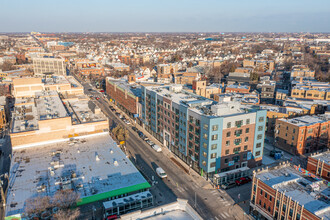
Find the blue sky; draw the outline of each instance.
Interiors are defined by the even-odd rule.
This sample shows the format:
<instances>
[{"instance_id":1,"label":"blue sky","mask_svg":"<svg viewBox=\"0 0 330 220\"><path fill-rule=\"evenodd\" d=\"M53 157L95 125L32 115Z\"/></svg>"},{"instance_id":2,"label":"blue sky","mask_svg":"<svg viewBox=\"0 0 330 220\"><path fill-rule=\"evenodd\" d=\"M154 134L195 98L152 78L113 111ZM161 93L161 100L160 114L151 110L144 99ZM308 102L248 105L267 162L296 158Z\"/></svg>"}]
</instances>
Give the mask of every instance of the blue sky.
<instances>
[{"instance_id":1,"label":"blue sky","mask_svg":"<svg viewBox=\"0 0 330 220\"><path fill-rule=\"evenodd\" d=\"M0 0L0 32L28 32L32 31L49 32L330 32L330 0L127 0L123 1L118 0L5 0Z\"/></svg>"}]
</instances>

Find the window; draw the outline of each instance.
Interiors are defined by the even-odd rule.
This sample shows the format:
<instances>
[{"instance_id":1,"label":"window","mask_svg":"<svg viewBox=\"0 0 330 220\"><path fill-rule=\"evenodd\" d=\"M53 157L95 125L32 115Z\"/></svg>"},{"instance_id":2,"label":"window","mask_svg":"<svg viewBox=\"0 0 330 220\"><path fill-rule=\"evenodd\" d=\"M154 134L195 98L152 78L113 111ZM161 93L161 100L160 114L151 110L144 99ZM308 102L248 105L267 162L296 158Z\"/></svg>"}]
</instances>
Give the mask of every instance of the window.
<instances>
[{"instance_id":1,"label":"window","mask_svg":"<svg viewBox=\"0 0 330 220\"><path fill-rule=\"evenodd\" d=\"M293 209L290 209L289 214L290 217L294 216L293 215Z\"/></svg>"},{"instance_id":2,"label":"window","mask_svg":"<svg viewBox=\"0 0 330 220\"><path fill-rule=\"evenodd\" d=\"M203 152L203 157L207 158L207 153L205 152Z\"/></svg>"},{"instance_id":3,"label":"window","mask_svg":"<svg viewBox=\"0 0 330 220\"><path fill-rule=\"evenodd\" d=\"M260 134L257 136L257 140L261 140L263 135L261 134Z\"/></svg>"},{"instance_id":4,"label":"window","mask_svg":"<svg viewBox=\"0 0 330 220\"><path fill-rule=\"evenodd\" d=\"M213 131L217 131L218 129L218 125L213 125L212 128Z\"/></svg>"},{"instance_id":5,"label":"window","mask_svg":"<svg viewBox=\"0 0 330 220\"><path fill-rule=\"evenodd\" d=\"M248 142L248 137L245 137L245 142Z\"/></svg>"},{"instance_id":6,"label":"window","mask_svg":"<svg viewBox=\"0 0 330 220\"><path fill-rule=\"evenodd\" d=\"M244 147L244 150L247 150L248 146L246 144Z\"/></svg>"},{"instance_id":7,"label":"window","mask_svg":"<svg viewBox=\"0 0 330 220\"><path fill-rule=\"evenodd\" d=\"M258 156L260 156L261 152L260 154L260 151L257 151L255 155Z\"/></svg>"},{"instance_id":8,"label":"window","mask_svg":"<svg viewBox=\"0 0 330 220\"><path fill-rule=\"evenodd\" d=\"M299 213L297 213L296 218L296 220L300 220L301 217Z\"/></svg>"},{"instance_id":9,"label":"window","mask_svg":"<svg viewBox=\"0 0 330 220\"><path fill-rule=\"evenodd\" d=\"M236 121L235 124L236 127L241 127L243 125L243 121L241 119L240 121Z\"/></svg>"},{"instance_id":10,"label":"window","mask_svg":"<svg viewBox=\"0 0 330 220\"><path fill-rule=\"evenodd\" d=\"M277 200L276 203L276 207L279 207L279 200Z\"/></svg>"},{"instance_id":11,"label":"window","mask_svg":"<svg viewBox=\"0 0 330 220\"><path fill-rule=\"evenodd\" d=\"M230 137L231 136L231 132L227 132L226 137Z\"/></svg>"},{"instance_id":12,"label":"window","mask_svg":"<svg viewBox=\"0 0 330 220\"><path fill-rule=\"evenodd\" d=\"M272 196L270 195L269 197L269 201L272 201Z\"/></svg>"},{"instance_id":13,"label":"window","mask_svg":"<svg viewBox=\"0 0 330 220\"><path fill-rule=\"evenodd\" d=\"M256 185L253 186L254 191L256 191Z\"/></svg>"},{"instance_id":14,"label":"window","mask_svg":"<svg viewBox=\"0 0 330 220\"><path fill-rule=\"evenodd\" d=\"M256 146L256 148L260 148L261 147L261 143L257 143Z\"/></svg>"},{"instance_id":15,"label":"window","mask_svg":"<svg viewBox=\"0 0 330 220\"><path fill-rule=\"evenodd\" d=\"M235 139L234 143L236 144L234 145L239 145L241 143L242 139L240 137L239 139Z\"/></svg>"},{"instance_id":16,"label":"window","mask_svg":"<svg viewBox=\"0 0 330 220\"><path fill-rule=\"evenodd\" d=\"M226 150L225 153L227 156L229 154L229 150Z\"/></svg>"},{"instance_id":17,"label":"window","mask_svg":"<svg viewBox=\"0 0 330 220\"><path fill-rule=\"evenodd\" d=\"M216 162L212 162L211 164L210 162L210 167L215 167L216 166Z\"/></svg>"},{"instance_id":18,"label":"window","mask_svg":"<svg viewBox=\"0 0 330 220\"><path fill-rule=\"evenodd\" d=\"M206 166L206 161L203 160L202 163L203 166Z\"/></svg>"},{"instance_id":19,"label":"window","mask_svg":"<svg viewBox=\"0 0 330 220\"><path fill-rule=\"evenodd\" d=\"M240 147L237 147L233 149L233 153L239 153L241 149Z\"/></svg>"},{"instance_id":20,"label":"window","mask_svg":"<svg viewBox=\"0 0 330 220\"><path fill-rule=\"evenodd\" d=\"M211 159L212 159L216 158L217 154L218 153L212 153L211 155Z\"/></svg>"},{"instance_id":21,"label":"window","mask_svg":"<svg viewBox=\"0 0 330 220\"><path fill-rule=\"evenodd\" d=\"M226 141L226 146L229 146L230 145L230 141Z\"/></svg>"},{"instance_id":22,"label":"window","mask_svg":"<svg viewBox=\"0 0 330 220\"><path fill-rule=\"evenodd\" d=\"M211 147L212 151L213 150L217 149L217 144L212 144Z\"/></svg>"},{"instance_id":23,"label":"window","mask_svg":"<svg viewBox=\"0 0 330 220\"><path fill-rule=\"evenodd\" d=\"M259 117L258 121L260 122L264 122L264 117Z\"/></svg>"},{"instance_id":24,"label":"window","mask_svg":"<svg viewBox=\"0 0 330 220\"><path fill-rule=\"evenodd\" d=\"M267 192L265 192L265 198L269 197L268 196Z\"/></svg>"},{"instance_id":25,"label":"window","mask_svg":"<svg viewBox=\"0 0 330 220\"><path fill-rule=\"evenodd\" d=\"M218 135L216 134L214 135L212 135L212 140L217 140L218 139Z\"/></svg>"},{"instance_id":26,"label":"window","mask_svg":"<svg viewBox=\"0 0 330 220\"><path fill-rule=\"evenodd\" d=\"M282 208L282 211L285 212L286 210L286 204L284 204Z\"/></svg>"},{"instance_id":27,"label":"window","mask_svg":"<svg viewBox=\"0 0 330 220\"><path fill-rule=\"evenodd\" d=\"M268 212L272 211L271 210L270 206L268 206Z\"/></svg>"},{"instance_id":28,"label":"window","mask_svg":"<svg viewBox=\"0 0 330 220\"><path fill-rule=\"evenodd\" d=\"M263 208L266 209L266 203L264 203Z\"/></svg>"},{"instance_id":29,"label":"window","mask_svg":"<svg viewBox=\"0 0 330 220\"><path fill-rule=\"evenodd\" d=\"M203 136L206 141L208 138L208 136L205 132Z\"/></svg>"},{"instance_id":30,"label":"window","mask_svg":"<svg viewBox=\"0 0 330 220\"><path fill-rule=\"evenodd\" d=\"M249 128L246 128L245 133L249 133Z\"/></svg>"},{"instance_id":31,"label":"window","mask_svg":"<svg viewBox=\"0 0 330 220\"><path fill-rule=\"evenodd\" d=\"M227 124L227 128L231 128L231 122L228 122Z\"/></svg>"},{"instance_id":32,"label":"window","mask_svg":"<svg viewBox=\"0 0 330 220\"><path fill-rule=\"evenodd\" d=\"M207 149L207 144L205 143L203 143L203 148Z\"/></svg>"},{"instance_id":33,"label":"window","mask_svg":"<svg viewBox=\"0 0 330 220\"><path fill-rule=\"evenodd\" d=\"M263 190L261 189L260 191L260 195L263 195Z\"/></svg>"},{"instance_id":34,"label":"window","mask_svg":"<svg viewBox=\"0 0 330 220\"><path fill-rule=\"evenodd\" d=\"M205 130L208 130L208 124L204 124L203 127Z\"/></svg>"},{"instance_id":35,"label":"window","mask_svg":"<svg viewBox=\"0 0 330 220\"><path fill-rule=\"evenodd\" d=\"M258 126L258 131L262 131L263 130L263 126Z\"/></svg>"},{"instance_id":36,"label":"window","mask_svg":"<svg viewBox=\"0 0 330 220\"><path fill-rule=\"evenodd\" d=\"M259 205L261 205L261 200L259 200Z\"/></svg>"},{"instance_id":37,"label":"window","mask_svg":"<svg viewBox=\"0 0 330 220\"><path fill-rule=\"evenodd\" d=\"M227 157L224 161L225 164L227 164L229 160L228 159Z\"/></svg>"},{"instance_id":38,"label":"window","mask_svg":"<svg viewBox=\"0 0 330 220\"><path fill-rule=\"evenodd\" d=\"M246 119L246 124L250 124L250 119Z\"/></svg>"}]
</instances>

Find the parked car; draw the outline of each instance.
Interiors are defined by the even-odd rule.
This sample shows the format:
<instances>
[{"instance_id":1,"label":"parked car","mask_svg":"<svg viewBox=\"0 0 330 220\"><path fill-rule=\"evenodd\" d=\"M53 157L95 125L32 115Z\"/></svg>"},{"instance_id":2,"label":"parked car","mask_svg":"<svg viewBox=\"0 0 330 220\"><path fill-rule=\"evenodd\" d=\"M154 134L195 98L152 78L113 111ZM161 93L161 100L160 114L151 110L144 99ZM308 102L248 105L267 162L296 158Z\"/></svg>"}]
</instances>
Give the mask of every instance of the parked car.
<instances>
[{"instance_id":1,"label":"parked car","mask_svg":"<svg viewBox=\"0 0 330 220\"><path fill-rule=\"evenodd\" d=\"M157 152L162 152L162 151L161 147L155 144L155 145L152 146L153 149Z\"/></svg>"},{"instance_id":2,"label":"parked car","mask_svg":"<svg viewBox=\"0 0 330 220\"><path fill-rule=\"evenodd\" d=\"M156 167L156 172L159 177L163 179L163 178L167 178L167 175L165 171L160 167L158 167L157 169Z\"/></svg>"},{"instance_id":3,"label":"parked car","mask_svg":"<svg viewBox=\"0 0 330 220\"><path fill-rule=\"evenodd\" d=\"M136 132L138 132L138 129L136 127L132 127L132 130Z\"/></svg>"},{"instance_id":4,"label":"parked car","mask_svg":"<svg viewBox=\"0 0 330 220\"><path fill-rule=\"evenodd\" d=\"M96 100L99 100L101 98L97 97L96 96Z\"/></svg>"},{"instance_id":5,"label":"parked car","mask_svg":"<svg viewBox=\"0 0 330 220\"><path fill-rule=\"evenodd\" d=\"M274 155L278 153L282 155L280 156L283 156L283 152L279 150L271 150L269 155L272 157L276 156Z\"/></svg>"},{"instance_id":6,"label":"parked car","mask_svg":"<svg viewBox=\"0 0 330 220\"><path fill-rule=\"evenodd\" d=\"M226 190L232 188L236 186L236 183L234 182L228 182L223 184L222 183L221 188Z\"/></svg>"},{"instance_id":7,"label":"parked car","mask_svg":"<svg viewBox=\"0 0 330 220\"><path fill-rule=\"evenodd\" d=\"M238 179L235 181L235 182L237 186L243 185L251 181L251 178L247 177L242 177Z\"/></svg>"},{"instance_id":8,"label":"parked car","mask_svg":"<svg viewBox=\"0 0 330 220\"><path fill-rule=\"evenodd\" d=\"M121 116L120 113L119 114L118 112L114 114L119 117Z\"/></svg>"},{"instance_id":9,"label":"parked car","mask_svg":"<svg viewBox=\"0 0 330 220\"><path fill-rule=\"evenodd\" d=\"M128 125L130 125L131 124L129 120L127 119L125 119L124 122Z\"/></svg>"},{"instance_id":10,"label":"parked car","mask_svg":"<svg viewBox=\"0 0 330 220\"><path fill-rule=\"evenodd\" d=\"M151 146L155 145L155 143L150 140L148 140L145 142Z\"/></svg>"}]
</instances>

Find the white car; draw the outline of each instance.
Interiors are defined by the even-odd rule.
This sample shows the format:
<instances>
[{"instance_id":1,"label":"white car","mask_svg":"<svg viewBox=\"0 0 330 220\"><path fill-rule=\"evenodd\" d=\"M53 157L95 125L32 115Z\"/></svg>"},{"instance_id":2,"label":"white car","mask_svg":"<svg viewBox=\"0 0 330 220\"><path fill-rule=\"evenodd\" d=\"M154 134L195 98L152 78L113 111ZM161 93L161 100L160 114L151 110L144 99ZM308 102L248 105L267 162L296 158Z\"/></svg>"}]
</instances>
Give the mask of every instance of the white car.
<instances>
[{"instance_id":1,"label":"white car","mask_svg":"<svg viewBox=\"0 0 330 220\"><path fill-rule=\"evenodd\" d=\"M163 179L163 178L167 178L167 175L165 171L160 167L158 167L157 169L156 167L156 172L159 177Z\"/></svg>"},{"instance_id":2,"label":"white car","mask_svg":"<svg viewBox=\"0 0 330 220\"><path fill-rule=\"evenodd\" d=\"M155 144L155 145L152 146L153 149L157 152L162 152L162 151L161 147Z\"/></svg>"},{"instance_id":3,"label":"white car","mask_svg":"<svg viewBox=\"0 0 330 220\"><path fill-rule=\"evenodd\" d=\"M146 143L151 146L155 145L155 143L150 140L147 140Z\"/></svg>"}]
</instances>

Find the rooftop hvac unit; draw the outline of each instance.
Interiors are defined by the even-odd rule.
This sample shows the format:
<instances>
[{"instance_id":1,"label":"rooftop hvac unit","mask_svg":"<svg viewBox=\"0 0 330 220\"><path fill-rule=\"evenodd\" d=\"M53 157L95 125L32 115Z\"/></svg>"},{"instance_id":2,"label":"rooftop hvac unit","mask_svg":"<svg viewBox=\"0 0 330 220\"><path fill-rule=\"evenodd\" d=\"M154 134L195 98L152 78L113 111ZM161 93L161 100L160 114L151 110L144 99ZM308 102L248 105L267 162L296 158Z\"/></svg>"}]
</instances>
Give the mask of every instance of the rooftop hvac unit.
<instances>
[{"instance_id":1,"label":"rooftop hvac unit","mask_svg":"<svg viewBox=\"0 0 330 220\"><path fill-rule=\"evenodd\" d=\"M97 153L95 153L95 155L96 161L100 161L100 159Z\"/></svg>"}]
</instances>

